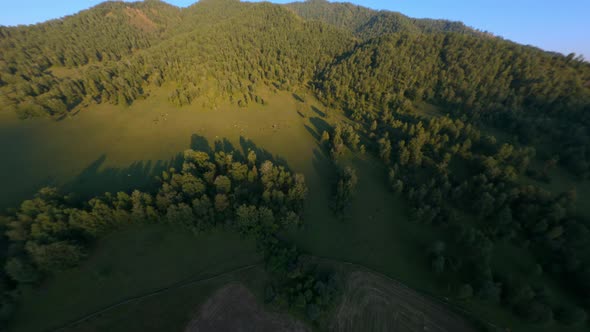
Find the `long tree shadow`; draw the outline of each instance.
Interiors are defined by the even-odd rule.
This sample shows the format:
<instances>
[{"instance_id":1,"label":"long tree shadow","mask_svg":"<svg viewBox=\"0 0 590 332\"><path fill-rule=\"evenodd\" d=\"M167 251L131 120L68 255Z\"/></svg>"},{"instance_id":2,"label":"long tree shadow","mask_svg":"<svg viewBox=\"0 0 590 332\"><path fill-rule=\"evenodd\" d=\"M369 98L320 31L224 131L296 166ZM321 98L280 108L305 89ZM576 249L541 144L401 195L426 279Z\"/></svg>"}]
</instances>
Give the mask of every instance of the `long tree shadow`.
<instances>
[{"instance_id":1,"label":"long tree shadow","mask_svg":"<svg viewBox=\"0 0 590 332\"><path fill-rule=\"evenodd\" d=\"M240 136L240 145L244 155L248 155L249 151L253 151L256 153L257 157L266 160L272 161L274 165L282 166L286 169L289 170L288 164L286 160L282 157L278 155L274 155L268 151L262 148L257 146L253 141L242 136Z\"/></svg>"},{"instance_id":2,"label":"long tree shadow","mask_svg":"<svg viewBox=\"0 0 590 332\"><path fill-rule=\"evenodd\" d=\"M156 188L158 184L156 177L166 170L173 168L179 169L182 164L182 154L178 153L173 157L168 160L146 161L137 161L132 163L126 167L114 167L104 166L108 156L104 154L94 161L72 180L63 185L62 188L65 193L74 193L77 198L84 200L88 198L110 192L138 190L148 190Z\"/></svg>"},{"instance_id":3,"label":"long tree shadow","mask_svg":"<svg viewBox=\"0 0 590 332\"><path fill-rule=\"evenodd\" d=\"M312 111L313 111L321 117L324 118L327 116L327 113L326 113L322 111L316 107L315 106L311 106Z\"/></svg>"},{"instance_id":4,"label":"long tree shadow","mask_svg":"<svg viewBox=\"0 0 590 332\"><path fill-rule=\"evenodd\" d=\"M227 138L224 138L220 140L216 140L214 143L214 150L215 152L219 152L232 153L233 157L239 160L245 160L245 153L243 153L232 144Z\"/></svg>"},{"instance_id":5,"label":"long tree shadow","mask_svg":"<svg viewBox=\"0 0 590 332\"><path fill-rule=\"evenodd\" d=\"M267 150L256 145L253 141L242 136L239 139L239 148L226 138L213 141L213 148L206 137L196 134L191 135L191 149L205 152L212 154L219 152L232 153L234 159L236 160L245 161L247 156L250 151L254 152L259 160L268 160L272 162L276 165L285 167L285 169L289 169L287 162L285 159L278 155L274 155Z\"/></svg>"},{"instance_id":6,"label":"long tree shadow","mask_svg":"<svg viewBox=\"0 0 590 332\"><path fill-rule=\"evenodd\" d=\"M330 157L328 156L326 152L319 148L315 148L313 151L313 156L312 163L315 170L318 174L322 174L322 176L326 176L330 177L334 175L333 168L334 168L334 164Z\"/></svg>"},{"instance_id":7,"label":"long tree shadow","mask_svg":"<svg viewBox=\"0 0 590 332\"><path fill-rule=\"evenodd\" d=\"M309 132L316 141L319 141L321 137L319 133L317 133L314 129L307 125L304 125L305 129Z\"/></svg>"},{"instance_id":8,"label":"long tree shadow","mask_svg":"<svg viewBox=\"0 0 590 332\"><path fill-rule=\"evenodd\" d=\"M168 160L142 160L134 162L125 167L115 167L106 165L108 159L106 154L102 154L79 173L75 178L60 186L63 193L71 194L71 198L81 202L93 197L102 195L108 192L114 193L119 191L128 192L135 190L148 191L155 190L159 185L158 176L171 168L181 170L183 161L183 154L179 152ZM289 170L286 160L258 146L252 141L240 136L239 149L227 139L216 140L213 145L213 149L206 138L196 134L192 134L190 142L190 148L212 154L219 152L232 153L235 159L245 161L248 151L254 151L259 160L270 160L276 165L282 166Z\"/></svg>"},{"instance_id":9,"label":"long tree shadow","mask_svg":"<svg viewBox=\"0 0 590 332\"><path fill-rule=\"evenodd\" d=\"M325 131L330 131L331 127L326 121L318 117L312 117L311 119L310 117L310 122L315 128L316 133L319 135Z\"/></svg>"},{"instance_id":10,"label":"long tree shadow","mask_svg":"<svg viewBox=\"0 0 590 332\"><path fill-rule=\"evenodd\" d=\"M300 96L295 93L292 93L293 98L297 100L298 102L305 103L305 100Z\"/></svg>"},{"instance_id":11,"label":"long tree shadow","mask_svg":"<svg viewBox=\"0 0 590 332\"><path fill-rule=\"evenodd\" d=\"M208 141L205 137L202 136L197 134L192 134L191 137L190 148L194 150L202 151L204 152L211 153L211 148Z\"/></svg>"}]
</instances>

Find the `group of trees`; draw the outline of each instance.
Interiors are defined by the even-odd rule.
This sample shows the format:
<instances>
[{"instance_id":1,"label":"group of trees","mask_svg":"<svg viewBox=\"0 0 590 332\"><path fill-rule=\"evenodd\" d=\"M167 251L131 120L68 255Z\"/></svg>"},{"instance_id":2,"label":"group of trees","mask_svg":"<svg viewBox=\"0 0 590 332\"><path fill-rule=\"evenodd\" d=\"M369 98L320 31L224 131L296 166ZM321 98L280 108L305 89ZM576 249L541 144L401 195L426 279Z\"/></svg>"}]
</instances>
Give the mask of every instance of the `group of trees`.
<instances>
[{"instance_id":1,"label":"group of trees","mask_svg":"<svg viewBox=\"0 0 590 332\"><path fill-rule=\"evenodd\" d=\"M325 318L326 314L334 303L339 293L340 285L332 271L320 269L315 265L306 260L296 248L276 238L272 238L265 244L265 255L267 262L267 269L273 277L273 282L267 286L265 293L265 301L281 307L289 307L303 313L311 322L318 322L321 318Z\"/></svg>"},{"instance_id":2,"label":"group of trees","mask_svg":"<svg viewBox=\"0 0 590 332\"><path fill-rule=\"evenodd\" d=\"M452 33L419 34L403 32L380 36L358 46L318 75L314 83L318 95L329 104L346 109L354 120L361 120L364 112L369 112L376 108L397 108L401 111L412 109L399 102L427 101L439 106L446 112L457 118L463 116L475 124L483 124L496 127L516 137L520 143L535 146L550 159L556 154L558 162L580 177L587 177L590 172L590 115L590 65L579 59L552 54L499 39Z\"/></svg>"},{"instance_id":3,"label":"group of trees","mask_svg":"<svg viewBox=\"0 0 590 332\"><path fill-rule=\"evenodd\" d=\"M43 188L30 200L26 200L10 215L2 217L0 241L2 248L0 276L1 304L0 311L3 320L8 318L15 302L20 284L37 284L44 276L75 266L88 255L95 240L106 233L128 224L162 223L200 233L221 224L244 234L256 238L265 255L269 269L275 276L272 284L278 303L284 303L308 313L310 319L315 320L327 309L336 292L335 284L328 278L300 260L296 249L277 237L279 232L287 227L300 226L307 190L304 178L301 174L293 174L284 167L275 165L271 160L258 160L255 151L249 151L245 161L230 152L219 151L214 153L186 150L181 170L172 168L161 175L159 188L153 192L110 193L81 202L72 195L61 195L56 188Z\"/></svg>"},{"instance_id":4,"label":"group of trees","mask_svg":"<svg viewBox=\"0 0 590 332\"><path fill-rule=\"evenodd\" d=\"M331 106L344 109L351 120L365 127L357 131L360 144L364 144L389 167L388 177L392 190L405 196L413 208L411 213L416 220L445 230L447 244L429 250L433 271L450 281L460 298L475 296L504 305L525 320L541 323L555 319L566 324L575 324L587 320L584 310L571 304L560 303L552 298L542 283L515 279L509 272L494 269L492 262L495 244L499 242L515 243L536 256L539 271L579 296L577 306L588 307L590 260L588 254L589 222L575 211L575 191L553 194L534 186L521 184L520 177L537 174L530 162L536 159L545 160L544 170L534 177L548 180L547 169L563 166L577 176L585 179L590 173L590 85L590 65L572 55L561 56L477 33L449 33L438 31L419 33L400 28L394 33L383 33L357 45L316 76L313 86L317 96ZM354 31L356 22L347 16L355 7L345 6L323 15L305 14ZM416 113L416 105L424 101L437 105L447 116L427 119ZM492 126L516 138L516 144L505 144L479 130L480 125ZM324 140L331 139L332 156L339 156L345 143L331 132Z\"/></svg>"},{"instance_id":5,"label":"group of trees","mask_svg":"<svg viewBox=\"0 0 590 332\"><path fill-rule=\"evenodd\" d=\"M345 212L345 209L349 206L352 199L355 193L358 180L355 169L349 166L343 168L338 171L338 179L335 186L334 195L332 206L333 211L338 215L342 216Z\"/></svg>"},{"instance_id":6,"label":"group of trees","mask_svg":"<svg viewBox=\"0 0 590 332\"><path fill-rule=\"evenodd\" d=\"M392 191L402 194L411 206L413 219L431 227L440 227L446 239L435 243L429 251L430 264L435 274L444 277L456 291L457 298L467 299L473 296L505 306L524 319L536 323L544 323L555 319L566 324L577 324L587 320L584 310L572 304L561 304L551 297L546 285L515 277L506 271L495 270L492 263L495 243L514 243L535 254L538 263L537 272L557 281L565 288L578 292L580 302L586 306L590 289L587 280L590 262L587 255L590 236L589 222L575 213L576 194L572 191L554 195L538 187L520 184L519 178L525 174L535 156L535 149L497 142L496 138L482 133L473 124L445 116L426 119L403 110L407 101L399 101L395 107L362 113L364 128L358 132L361 138L389 169L388 178Z\"/></svg>"},{"instance_id":7,"label":"group of trees","mask_svg":"<svg viewBox=\"0 0 590 332\"><path fill-rule=\"evenodd\" d=\"M336 215L342 217L346 214L346 210L349 206L355 194L358 181L356 171L351 165L347 165L341 160L346 150L364 153L365 149L364 144L359 147L360 137L352 125L345 123L339 123L329 130L332 132L324 131L321 138L321 142L324 150L330 157L336 173L337 177L333 187L333 198L331 204L331 208Z\"/></svg>"}]
</instances>

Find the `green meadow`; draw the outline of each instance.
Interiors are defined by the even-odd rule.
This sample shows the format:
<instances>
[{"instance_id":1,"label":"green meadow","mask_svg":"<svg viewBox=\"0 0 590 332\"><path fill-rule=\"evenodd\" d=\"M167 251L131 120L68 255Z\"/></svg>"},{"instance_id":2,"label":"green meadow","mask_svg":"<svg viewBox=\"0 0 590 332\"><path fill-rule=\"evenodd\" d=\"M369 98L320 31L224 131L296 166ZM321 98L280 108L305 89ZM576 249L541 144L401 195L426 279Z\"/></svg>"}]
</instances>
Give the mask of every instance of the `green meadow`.
<instances>
[{"instance_id":1,"label":"green meadow","mask_svg":"<svg viewBox=\"0 0 590 332\"><path fill-rule=\"evenodd\" d=\"M284 234L306 253L338 261L356 263L396 279L418 290L440 298L453 296L446 283L433 277L426 252L433 242L451 237L447 230L423 225L410 220L402 198L390 193L386 184L386 169L368 154L347 154L344 159L358 170L359 186L347 218L336 218L329 207L334 173L331 161L319 144L319 138L328 124L346 120L341 113L323 106L308 93L268 92L263 96L269 104L244 107L221 105L215 110L198 106L174 107L167 100L168 89L152 90L151 96L128 107L100 104L81 109L76 116L56 121L44 119L18 120L11 114L1 114L0 133L1 147L0 153L8 158L0 164L3 186L0 190L0 207L8 208L29 197L42 186L54 185L84 197L112 191L151 187L155 182L154 177L166 168L177 165L179 153L188 148L205 149L228 149L246 152L251 149L285 163L293 170L304 174L309 188L304 227ZM125 300L199 276L221 277L121 305L74 326L73 330L86 331L139 329L143 331L178 330L184 326L207 296L224 283L238 281L250 286L256 294L261 294L264 274L260 268L232 274L237 268L262 261L252 242L221 230L195 237L183 231L155 226L143 227L133 226L100 240L91 257L79 268L61 273L46 281L39 287L26 290L12 327L16 331L32 331L63 326L89 314ZM553 326L536 327L517 325L517 320L505 310L475 300L457 304L475 311L477 315L520 331L552 330ZM508 246L496 249L498 257L511 257L518 249ZM528 267L514 273L526 277ZM522 253L524 266L531 254ZM500 258L494 265L500 269L504 263ZM567 294L556 288L556 293L568 298Z\"/></svg>"},{"instance_id":2,"label":"green meadow","mask_svg":"<svg viewBox=\"0 0 590 332\"><path fill-rule=\"evenodd\" d=\"M195 279L205 279L220 275L222 279L226 273L242 267L260 263L261 258L256 251L254 241L244 239L233 232L220 230L204 235L196 236L191 233L162 226L140 225L119 231L101 240L100 246L91 257L78 268L63 272L48 280L39 289L27 289L23 295L23 304L15 318L15 329L23 331L38 331L58 328L88 314L122 301L185 281ZM175 305L186 316L182 319L190 319L194 308ZM129 320L129 324L141 324L138 319ZM213 291L209 286L201 291ZM166 307L162 306L158 311L166 311ZM124 332L124 327L117 324L118 328ZM176 320L170 324L181 324Z\"/></svg>"}]
</instances>

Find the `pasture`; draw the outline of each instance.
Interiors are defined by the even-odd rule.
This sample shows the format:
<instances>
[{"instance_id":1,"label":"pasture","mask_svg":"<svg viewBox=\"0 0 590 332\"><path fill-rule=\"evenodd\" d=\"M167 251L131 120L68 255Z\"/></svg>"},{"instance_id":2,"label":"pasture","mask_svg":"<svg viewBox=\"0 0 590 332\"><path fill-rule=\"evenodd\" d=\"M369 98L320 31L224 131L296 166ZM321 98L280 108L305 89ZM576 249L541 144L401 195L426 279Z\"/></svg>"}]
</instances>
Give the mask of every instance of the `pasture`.
<instances>
[{"instance_id":1,"label":"pasture","mask_svg":"<svg viewBox=\"0 0 590 332\"><path fill-rule=\"evenodd\" d=\"M38 288L25 289L22 302L12 327L16 331L36 331L51 330L63 326L89 314L133 297L161 289L189 279L209 277L235 270L241 267L260 263L261 259L256 250L254 242L242 238L235 233L221 230L198 236L186 232L161 225L139 225L111 234L100 241L92 256L80 267L56 275ZM128 324L139 324L125 327L141 326L133 317Z\"/></svg>"},{"instance_id":2,"label":"pasture","mask_svg":"<svg viewBox=\"0 0 590 332\"><path fill-rule=\"evenodd\" d=\"M336 218L329 208L334 178L333 164L318 142L327 125L344 119L339 111L327 109L306 93L269 92L263 96L269 105L252 105L246 108L222 104L214 110L195 105L176 108L167 101L168 88L152 90L150 97L127 107L106 104L89 106L74 117L56 121L41 119L20 121L12 114L0 113L0 154L8 157L0 165L0 181L7 184L0 189L0 208L8 208L29 197L42 186L55 185L87 197L109 191L149 188L155 183L154 177L163 170L178 164L179 153L188 148L233 150L245 154L251 148L261 156L288 164L293 171L303 173L309 188L304 228L284 234L307 254L361 265L389 276L415 289L442 297L452 297L453 292L446 283L433 277L427 252L433 242L449 237L448 230L422 225L409 220L407 208L401 198L388 191L384 166L369 155L349 154L346 161L356 167L359 178L358 190L346 219ZM145 294L198 276L211 276L261 261L253 243L223 230L198 236L154 226L146 228L135 227L111 235L98 243L95 252L82 267L55 276L36 289L27 289L12 328L16 331L36 331L42 328L62 326L88 314L138 295ZM195 315L195 310L217 289L230 282L242 282L260 299L265 272L260 267L252 270L227 275L122 305L74 326L72 330L84 331L177 330L184 328ZM516 318L494 305L474 301L462 304L480 316L519 331L531 331L531 326L514 326ZM509 256L512 249L508 248L497 253ZM375 279L361 284L370 288ZM518 273L524 278L527 271Z\"/></svg>"}]
</instances>

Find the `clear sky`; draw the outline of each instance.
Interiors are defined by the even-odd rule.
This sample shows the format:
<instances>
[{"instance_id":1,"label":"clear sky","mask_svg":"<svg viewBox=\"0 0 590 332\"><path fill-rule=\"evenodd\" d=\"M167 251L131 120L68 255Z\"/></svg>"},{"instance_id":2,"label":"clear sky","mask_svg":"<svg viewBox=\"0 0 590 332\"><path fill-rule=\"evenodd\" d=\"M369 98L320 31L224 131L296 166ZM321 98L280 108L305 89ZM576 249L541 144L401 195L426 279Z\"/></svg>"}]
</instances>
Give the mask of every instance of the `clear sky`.
<instances>
[{"instance_id":1,"label":"clear sky","mask_svg":"<svg viewBox=\"0 0 590 332\"><path fill-rule=\"evenodd\" d=\"M520 43L534 45L547 50L558 51L566 54L572 52L584 55L585 59L590 60L590 0L412 0L351 0L350 2L372 8L397 11L412 17L441 18L461 21L468 25ZM101 0L0 0L0 25L31 24L74 13L102 2ZM188 6L197 0L165 0L170 3L179 6ZM272 2L282 3L293 2L287 0L273 0Z\"/></svg>"}]
</instances>

